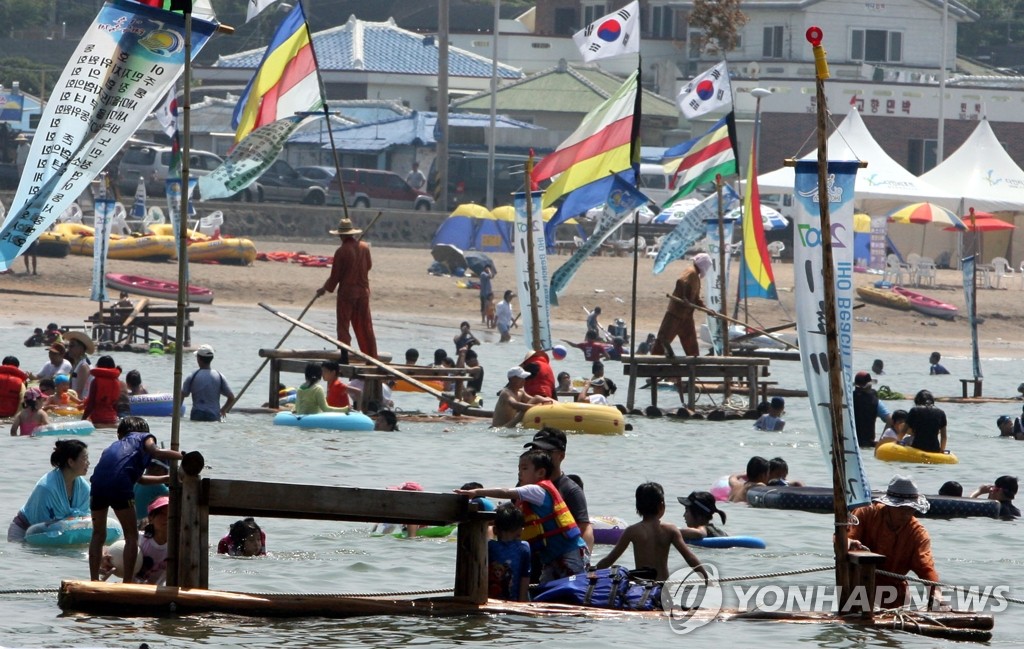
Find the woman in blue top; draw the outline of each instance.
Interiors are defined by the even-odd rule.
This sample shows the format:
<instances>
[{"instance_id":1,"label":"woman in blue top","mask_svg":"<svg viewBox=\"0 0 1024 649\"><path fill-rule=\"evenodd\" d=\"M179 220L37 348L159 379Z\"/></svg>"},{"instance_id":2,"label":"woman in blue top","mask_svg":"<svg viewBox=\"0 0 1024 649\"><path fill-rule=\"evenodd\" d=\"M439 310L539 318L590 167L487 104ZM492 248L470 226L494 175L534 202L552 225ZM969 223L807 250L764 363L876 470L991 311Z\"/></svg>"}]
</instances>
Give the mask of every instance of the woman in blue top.
<instances>
[{"instance_id":1,"label":"woman in blue top","mask_svg":"<svg viewBox=\"0 0 1024 649\"><path fill-rule=\"evenodd\" d=\"M90 483L85 479L90 463L87 445L78 439L56 441L51 457L51 465L55 468L39 479L28 500L11 522L8 532L8 541L20 541L24 539L27 529L34 524L53 521L75 516L89 515Z\"/></svg>"}]
</instances>

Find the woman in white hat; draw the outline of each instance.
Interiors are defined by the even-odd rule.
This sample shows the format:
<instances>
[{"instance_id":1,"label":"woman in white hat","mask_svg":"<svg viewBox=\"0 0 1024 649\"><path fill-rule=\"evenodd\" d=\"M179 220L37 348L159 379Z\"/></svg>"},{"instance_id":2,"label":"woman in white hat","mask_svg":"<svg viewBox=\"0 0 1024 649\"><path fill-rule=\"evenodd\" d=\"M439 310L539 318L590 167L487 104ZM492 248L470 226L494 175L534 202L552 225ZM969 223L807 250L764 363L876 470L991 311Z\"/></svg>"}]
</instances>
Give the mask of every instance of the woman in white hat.
<instances>
[{"instance_id":1,"label":"woman in white hat","mask_svg":"<svg viewBox=\"0 0 1024 649\"><path fill-rule=\"evenodd\" d=\"M927 513L931 505L920 492L913 480L908 477L897 475L892 478L885 493L872 504L853 510L851 518L860 522L849 528L849 549L854 550L865 550L885 555L886 560L878 569L900 574L912 571L921 579L939 581L939 575L935 567L928 532L914 515ZM906 581L878 574L876 580L877 592L872 602L875 607L890 608L901 606L907 603ZM932 587L928 604L939 603L939 591Z\"/></svg>"},{"instance_id":2,"label":"woman in white hat","mask_svg":"<svg viewBox=\"0 0 1024 649\"><path fill-rule=\"evenodd\" d=\"M78 395L83 401L87 396L90 376L90 367L88 355L94 353L96 348L95 343L88 335L80 331L72 331L62 334L67 347L66 358L72 366L71 381L71 387Z\"/></svg>"}]
</instances>

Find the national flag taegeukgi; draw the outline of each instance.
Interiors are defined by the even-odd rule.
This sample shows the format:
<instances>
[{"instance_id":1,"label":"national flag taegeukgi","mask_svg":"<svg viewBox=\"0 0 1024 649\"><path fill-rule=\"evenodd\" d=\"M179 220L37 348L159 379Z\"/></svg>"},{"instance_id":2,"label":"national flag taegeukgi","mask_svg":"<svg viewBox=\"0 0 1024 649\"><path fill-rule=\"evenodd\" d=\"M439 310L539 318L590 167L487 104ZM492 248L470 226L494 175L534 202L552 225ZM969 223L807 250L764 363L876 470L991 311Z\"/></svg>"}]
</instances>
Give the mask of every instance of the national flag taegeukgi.
<instances>
[{"instance_id":1,"label":"national flag taegeukgi","mask_svg":"<svg viewBox=\"0 0 1024 649\"><path fill-rule=\"evenodd\" d=\"M714 181L717 174L724 177L738 174L737 163L736 134L734 113L730 112L711 127L704 135L665 150L663 165L666 173L673 174L672 187L676 190L672 197L664 202L663 206L668 206L690 193L699 185Z\"/></svg>"},{"instance_id":2,"label":"national flag taegeukgi","mask_svg":"<svg viewBox=\"0 0 1024 649\"><path fill-rule=\"evenodd\" d=\"M259 67L242 94L233 114L232 125L236 129L235 142L239 142L253 130L281 119L320 108L323 102L310 34L302 8L301 1L297 3L278 28L267 48Z\"/></svg>"},{"instance_id":3,"label":"national flag taegeukgi","mask_svg":"<svg viewBox=\"0 0 1024 649\"><path fill-rule=\"evenodd\" d=\"M176 135L178 127L177 125L178 105L176 97L176 89L172 87L165 99L154 113L163 130L168 137L173 139L177 137Z\"/></svg>"},{"instance_id":4,"label":"national flag taegeukgi","mask_svg":"<svg viewBox=\"0 0 1024 649\"><path fill-rule=\"evenodd\" d=\"M755 298L778 299L762 220L760 198L757 182L757 134L755 129L754 141L752 145L743 207L743 249L741 257L741 296Z\"/></svg>"},{"instance_id":5,"label":"national flag taegeukgi","mask_svg":"<svg viewBox=\"0 0 1024 649\"><path fill-rule=\"evenodd\" d=\"M628 182L634 182L633 156L639 154L639 146L633 146L638 137L640 115L637 73L635 71L616 92L604 102L586 115L579 127L554 152L543 158L533 170L532 181L535 187L545 180L552 179L552 183L544 192L543 203L546 208L560 198L565 197L558 214L545 225L547 239L554 241L554 234L559 224L597 205L604 203L613 185L614 174L618 173Z\"/></svg>"},{"instance_id":6,"label":"national flag taegeukgi","mask_svg":"<svg viewBox=\"0 0 1024 649\"><path fill-rule=\"evenodd\" d=\"M589 62L639 52L640 38L639 16L640 12L638 0L634 1L622 8L600 18L573 35L573 40L580 51L584 61Z\"/></svg>"},{"instance_id":7,"label":"national flag taegeukgi","mask_svg":"<svg viewBox=\"0 0 1024 649\"><path fill-rule=\"evenodd\" d=\"M731 108L732 102L730 81L726 61L719 64L690 81L680 92L677 96L677 102L686 118L693 119L709 112L725 107Z\"/></svg>"}]
</instances>

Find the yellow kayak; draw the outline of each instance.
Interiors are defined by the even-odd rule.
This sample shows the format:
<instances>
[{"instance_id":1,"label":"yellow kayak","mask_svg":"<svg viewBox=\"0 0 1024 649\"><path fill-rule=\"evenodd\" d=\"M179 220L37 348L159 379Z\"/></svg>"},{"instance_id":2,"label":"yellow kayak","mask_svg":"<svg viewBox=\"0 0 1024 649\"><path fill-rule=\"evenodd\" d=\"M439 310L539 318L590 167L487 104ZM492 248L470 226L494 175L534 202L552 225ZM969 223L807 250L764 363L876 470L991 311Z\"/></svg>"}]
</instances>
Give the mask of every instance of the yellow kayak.
<instances>
[{"instance_id":1,"label":"yellow kayak","mask_svg":"<svg viewBox=\"0 0 1024 649\"><path fill-rule=\"evenodd\" d=\"M546 405L535 405L525 412L522 423L525 428L538 429L548 426L565 431L599 434L620 434L624 432L624 417L615 407L575 402L565 402Z\"/></svg>"},{"instance_id":2,"label":"yellow kayak","mask_svg":"<svg viewBox=\"0 0 1024 649\"><path fill-rule=\"evenodd\" d=\"M882 289L871 286L861 286L856 289L858 295L864 302L900 310L911 310L911 305L908 298L893 291L888 289Z\"/></svg>"},{"instance_id":3,"label":"yellow kayak","mask_svg":"<svg viewBox=\"0 0 1024 649\"><path fill-rule=\"evenodd\" d=\"M894 443L887 443L875 447L875 457L880 460L891 462L902 462L932 464L958 464L958 457L951 453L935 453L923 451L915 448Z\"/></svg>"}]
</instances>

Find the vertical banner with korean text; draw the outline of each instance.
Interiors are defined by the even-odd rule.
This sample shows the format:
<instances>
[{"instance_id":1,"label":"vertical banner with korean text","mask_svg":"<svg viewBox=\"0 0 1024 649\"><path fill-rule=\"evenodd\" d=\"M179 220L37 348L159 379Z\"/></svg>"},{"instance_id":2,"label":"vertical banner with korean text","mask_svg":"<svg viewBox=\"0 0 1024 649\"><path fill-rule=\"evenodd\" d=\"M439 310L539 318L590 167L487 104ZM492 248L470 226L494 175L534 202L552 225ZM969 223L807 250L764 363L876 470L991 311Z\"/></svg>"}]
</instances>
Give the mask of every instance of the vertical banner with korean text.
<instances>
[{"instance_id":1,"label":"vertical banner with korean text","mask_svg":"<svg viewBox=\"0 0 1024 649\"><path fill-rule=\"evenodd\" d=\"M109 244L115 206L115 201L111 198L102 197L94 201L95 212L94 221L94 252L91 300L98 302L108 301L109 299L106 289L105 278L105 266L109 248Z\"/></svg>"},{"instance_id":2,"label":"vertical banner with korean text","mask_svg":"<svg viewBox=\"0 0 1024 649\"><path fill-rule=\"evenodd\" d=\"M0 231L0 270L6 269L73 202L109 162L161 100L185 66L184 16L125 0L113 0L104 5L76 49L57 82L41 116L11 209ZM200 51L214 31L217 24L192 17L193 56Z\"/></svg>"},{"instance_id":3,"label":"vertical banner with korean text","mask_svg":"<svg viewBox=\"0 0 1024 649\"><path fill-rule=\"evenodd\" d=\"M532 349L532 335L533 327L538 327L542 350L550 349L552 345L550 326L549 282L546 249L547 249L542 218L542 202L543 192L531 192L532 223L528 224L526 209L526 193L514 193L515 225L515 252L518 294L524 326L524 341L529 351L541 351ZM535 272L533 294L531 297L528 263L532 254ZM531 299L537 300L538 323L532 322ZM527 227L532 227L533 250L527 248Z\"/></svg>"},{"instance_id":4,"label":"vertical banner with korean text","mask_svg":"<svg viewBox=\"0 0 1024 649\"><path fill-rule=\"evenodd\" d=\"M733 236L734 221L730 220L724 223L725 267L724 272L719 267L721 245L719 239L718 223L717 218L712 221L706 221L706 235L707 251L712 263L705 276L704 301L708 308L716 312L721 312L723 291L728 291L727 283L731 256L729 246ZM724 347L724 337L728 333L728 324L722 319L707 315L706 321L715 355L722 355Z\"/></svg>"},{"instance_id":5,"label":"vertical banner with korean text","mask_svg":"<svg viewBox=\"0 0 1024 649\"><path fill-rule=\"evenodd\" d=\"M809 401L822 448L828 462L833 451L843 453L846 481L844 488L849 508L871 502L870 488L862 465L854 424L852 394L853 378L853 316L854 186L858 162L829 162L827 194L830 206L831 233L821 232L817 161L797 161L794 194L796 205L794 224L794 288L799 346ZM825 308L834 309L837 317L844 404L843 415L844 449L832 449L831 403L825 322ZM833 254L836 305L825 305L824 300L822 246L830 241Z\"/></svg>"}]
</instances>

